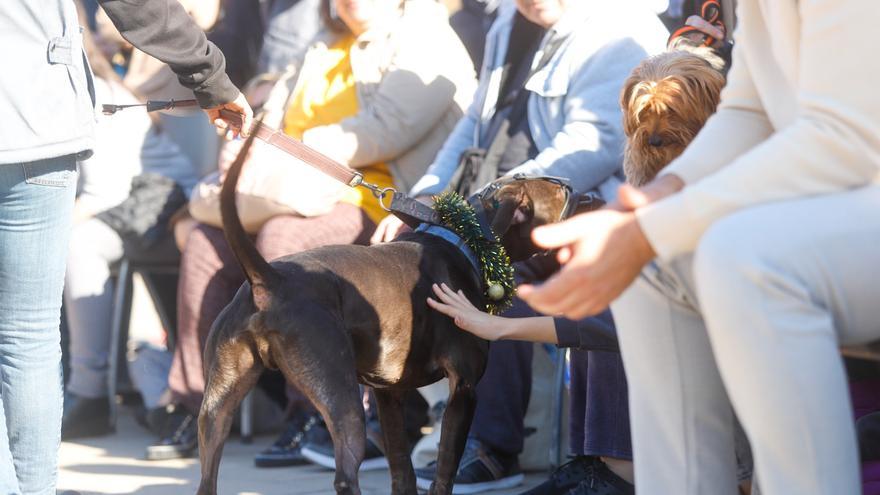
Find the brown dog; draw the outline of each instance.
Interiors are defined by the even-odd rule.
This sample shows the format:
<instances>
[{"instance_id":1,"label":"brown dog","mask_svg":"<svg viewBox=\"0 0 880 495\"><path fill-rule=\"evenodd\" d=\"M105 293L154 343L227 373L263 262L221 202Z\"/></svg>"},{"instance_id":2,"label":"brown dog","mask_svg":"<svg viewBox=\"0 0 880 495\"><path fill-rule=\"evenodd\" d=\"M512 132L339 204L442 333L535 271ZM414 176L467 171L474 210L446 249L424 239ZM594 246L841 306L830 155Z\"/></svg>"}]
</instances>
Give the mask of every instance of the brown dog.
<instances>
[{"instance_id":1,"label":"brown dog","mask_svg":"<svg viewBox=\"0 0 880 495\"><path fill-rule=\"evenodd\" d=\"M238 404L255 383L263 369L279 369L287 380L308 396L323 417L334 441L336 465L335 486L337 493L359 494L357 474L365 449L364 413L357 382L374 387L392 480L392 494L416 494L416 483L403 427L402 392L448 377L451 392L443 420L436 477L429 493L450 494L475 407L475 387L485 368L489 343L458 329L450 319L425 305L434 282L460 288L477 307L486 304L480 275L463 251L453 243L430 233L412 232L391 243L368 247L352 245L325 247L267 262L257 251L237 217L234 192L250 139L229 171L220 198L225 235L248 279L214 323L205 350L206 389L199 418L199 441L202 476L199 495L215 495L220 455ZM485 218L515 261L535 253L529 234L534 227L560 220L570 211L570 190L555 180L523 179L504 183L480 198Z\"/></svg>"},{"instance_id":2,"label":"brown dog","mask_svg":"<svg viewBox=\"0 0 880 495\"><path fill-rule=\"evenodd\" d=\"M621 98L621 105L624 116L624 131L627 137L624 158L624 171L628 182L636 186L644 185L654 178L659 171L682 153L716 109L725 80L721 72L722 61L708 49L671 50L648 58L635 68L625 83Z\"/></svg>"}]
</instances>

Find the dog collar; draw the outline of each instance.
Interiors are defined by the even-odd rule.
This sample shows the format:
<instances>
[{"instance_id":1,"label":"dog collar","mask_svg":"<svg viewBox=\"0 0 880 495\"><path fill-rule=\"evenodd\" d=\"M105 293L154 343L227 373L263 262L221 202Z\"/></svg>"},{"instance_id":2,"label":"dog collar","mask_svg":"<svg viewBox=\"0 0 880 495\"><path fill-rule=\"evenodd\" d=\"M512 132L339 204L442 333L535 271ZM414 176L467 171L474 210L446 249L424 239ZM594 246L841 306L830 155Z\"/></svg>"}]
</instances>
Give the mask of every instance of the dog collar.
<instances>
[{"instance_id":1,"label":"dog collar","mask_svg":"<svg viewBox=\"0 0 880 495\"><path fill-rule=\"evenodd\" d=\"M440 238L454 245L462 252L478 273L481 273L481 268L474 252L465 242L462 238L452 231L446 228L441 226L422 223L415 230L415 232L423 232Z\"/></svg>"}]
</instances>

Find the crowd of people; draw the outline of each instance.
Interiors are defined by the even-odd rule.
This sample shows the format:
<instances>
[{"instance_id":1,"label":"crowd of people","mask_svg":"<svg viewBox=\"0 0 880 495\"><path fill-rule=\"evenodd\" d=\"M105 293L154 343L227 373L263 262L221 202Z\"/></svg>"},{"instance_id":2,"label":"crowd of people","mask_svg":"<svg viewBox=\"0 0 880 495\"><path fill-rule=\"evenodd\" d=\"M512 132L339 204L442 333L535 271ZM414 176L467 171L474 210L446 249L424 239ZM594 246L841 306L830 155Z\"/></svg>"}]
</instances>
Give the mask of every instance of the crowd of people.
<instances>
[{"instance_id":1,"label":"crowd of people","mask_svg":"<svg viewBox=\"0 0 880 495\"><path fill-rule=\"evenodd\" d=\"M225 71L247 100L208 93L213 75L187 83L180 61L138 43L115 10L92 0L76 0L93 95L99 104L125 105L157 100L197 98L203 108L252 108L271 126L363 174L366 182L402 191L425 203L446 190L470 194L498 177L520 173L564 178L577 193L599 196L608 207L534 232L536 244L558 250L558 260L530 260L513 265L520 291L511 308L496 317L477 309L453 287L438 286L426 305L492 343L454 493L477 493L521 485L527 437L550 434L548 425L527 429L535 353L568 351L568 458L526 495L715 494L879 494L880 464L880 379L880 368L841 357L838 346L880 338L873 266L880 233L876 179L880 158L880 104L869 85L880 76L880 64L860 39L880 21L880 11L867 0L786 3L767 0L462 0L454 5L432 0L180 0L184 10L225 58ZM62 300L69 342L60 437L66 441L114 433L108 384L115 274L119 261L178 267L174 329L152 374L130 370L143 404L137 416L157 439L144 452L150 461L192 456L197 449L197 419L205 388L203 353L210 326L246 280L221 231L216 194L243 141L230 129L218 132L202 112L153 114L133 108L96 118L93 153L77 154L76 200L66 207L42 204L74 219L69 241L45 256L67 259ZM259 252L268 260L327 245L388 243L410 227L384 209L369 190L346 188L308 168L288 166L278 150L256 141L239 182L239 210ZM721 94L718 109L688 124L698 136L664 133L661 125L640 136L634 81L642 64L670 51L686 51L704 59ZM267 372L260 388L283 417L277 440L254 458L259 469L314 464L334 469L333 441L314 406L295 388ZM55 482L29 467L50 457L20 453L50 447L52 435L37 447L17 446L28 430L7 418L9 434L0 426L0 470L0 488L12 493L38 493ZM442 414L445 395L429 387L407 396L406 430L414 450L418 486L426 489L434 478L436 446L422 440L423 430ZM387 469L374 398L363 388L368 443L363 469ZM650 176L634 176L636 139L664 161ZM54 196L73 195L74 165L65 161L52 175ZM21 381L53 381L54 346L37 357L44 366ZM17 398L4 383L20 378L4 364L2 397L7 416ZM20 353L5 334L0 334L1 360ZM0 137L0 163L29 161L6 150ZM688 99L687 88L677 88L673 98ZM41 407L62 409L55 397ZM2 303L28 305L19 297Z\"/></svg>"}]
</instances>

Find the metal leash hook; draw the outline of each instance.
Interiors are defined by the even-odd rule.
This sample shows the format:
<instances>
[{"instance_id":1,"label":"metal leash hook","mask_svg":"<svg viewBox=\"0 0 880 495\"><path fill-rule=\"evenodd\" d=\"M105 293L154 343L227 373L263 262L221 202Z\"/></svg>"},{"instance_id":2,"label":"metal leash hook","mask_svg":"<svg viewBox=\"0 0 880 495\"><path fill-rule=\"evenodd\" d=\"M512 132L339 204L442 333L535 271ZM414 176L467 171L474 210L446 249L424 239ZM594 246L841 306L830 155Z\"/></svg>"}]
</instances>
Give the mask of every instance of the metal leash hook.
<instances>
[{"instance_id":1,"label":"metal leash hook","mask_svg":"<svg viewBox=\"0 0 880 495\"><path fill-rule=\"evenodd\" d=\"M361 186L370 190L382 208L387 212L391 212L390 203L386 205L386 198L392 198L394 194L397 194L397 190L392 187L380 188L379 186L364 181L363 176L359 174L359 179L352 182L356 182L355 186Z\"/></svg>"}]
</instances>

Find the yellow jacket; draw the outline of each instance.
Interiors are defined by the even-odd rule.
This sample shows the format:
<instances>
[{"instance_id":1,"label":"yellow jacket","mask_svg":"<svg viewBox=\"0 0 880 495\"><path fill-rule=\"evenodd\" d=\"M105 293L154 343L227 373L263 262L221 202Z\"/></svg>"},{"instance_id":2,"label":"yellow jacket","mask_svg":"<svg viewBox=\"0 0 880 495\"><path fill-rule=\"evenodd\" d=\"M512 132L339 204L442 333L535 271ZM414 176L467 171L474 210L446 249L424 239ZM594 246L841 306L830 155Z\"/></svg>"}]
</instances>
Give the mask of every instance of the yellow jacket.
<instances>
[{"instance_id":1,"label":"yellow jacket","mask_svg":"<svg viewBox=\"0 0 880 495\"><path fill-rule=\"evenodd\" d=\"M338 123L310 129L303 136L304 143L348 166L357 168L383 162L388 164L398 190L408 191L423 174L472 99L476 83L470 59L463 45L448 24L448 14L442 6L430 0L406 0L403 5L402 15L389 25L376 27L358 37L350 56L358 94L359 110L357 114ZM290 98L297 88L298 82L310 77L310 72L332 43L317 42L308 52L300 70L291 66L275 85L266 102L264 122L280 128Z\"/></svg>"}]
</instances>

